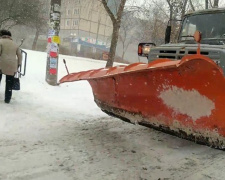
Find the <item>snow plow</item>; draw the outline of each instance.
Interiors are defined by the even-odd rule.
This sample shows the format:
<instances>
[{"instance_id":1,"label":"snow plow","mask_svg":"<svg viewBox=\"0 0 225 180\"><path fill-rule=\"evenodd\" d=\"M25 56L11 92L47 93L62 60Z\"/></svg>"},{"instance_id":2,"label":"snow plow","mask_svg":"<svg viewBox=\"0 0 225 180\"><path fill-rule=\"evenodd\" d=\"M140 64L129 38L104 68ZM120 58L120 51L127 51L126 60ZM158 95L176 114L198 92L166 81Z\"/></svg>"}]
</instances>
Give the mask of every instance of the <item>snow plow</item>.
<instances>
[{"instance_id":1,"label":"snow plow","mask_svg":"<svg viewBox=\"0 0 225 180\"><path fill-rule=\"evenodd\" d=\"M182 60L173 61L168 59L159 59L147 64L141 63L137 63L126 66L121 66L92 70L69 74L61 79L60 83L77 81L82 80L87 80L90 84L92 88L95 101L98 106L106 113L132 123L152 127L156 129L176 135L180 137L192 140L198 143L202 143L220 149L225 149L225 122L224 118L225 96L225 79L221 68L212 60L204 56L198 54L183 57Z\"/></svg>"},{"instance_id":2,"label":"snow plow","mask_svg":"<svg viewBox=\"0 0 225 180\"><path fill-rule=\"evenodd\" d=\"M215 52L220 52L216 55L222 54L224 50L221 44L215 45L208 44L200 46L200 35L198 31L194 36L186 35L182 35L182 28L180 38L190 38L195 39L198 43L192 43L171 44L154 48L148 47L150 51L147 55L149 63L135 63L127 66L123 65L110 68L104 68L68 74L60 80L60 83L70 82L82 80L87 80L92 87L95 103L106 113L131 123L147 126L179 137L193 141L197 143L224 150L225 148L225 115L224 111L225 105L225 87L224 68L222 60L219 56L215 56ZM149 45L142 43L138 51L139 55L143 55L142 49ZM159 53L155 59L151 57L156 55L156 51ZM211 13L207 11L203 13ZM172 53L175 53L174 58ZM204 40L205 36L202 34ZM187 25L183 27L187 28Z\"/></svg>"}]
</instances>

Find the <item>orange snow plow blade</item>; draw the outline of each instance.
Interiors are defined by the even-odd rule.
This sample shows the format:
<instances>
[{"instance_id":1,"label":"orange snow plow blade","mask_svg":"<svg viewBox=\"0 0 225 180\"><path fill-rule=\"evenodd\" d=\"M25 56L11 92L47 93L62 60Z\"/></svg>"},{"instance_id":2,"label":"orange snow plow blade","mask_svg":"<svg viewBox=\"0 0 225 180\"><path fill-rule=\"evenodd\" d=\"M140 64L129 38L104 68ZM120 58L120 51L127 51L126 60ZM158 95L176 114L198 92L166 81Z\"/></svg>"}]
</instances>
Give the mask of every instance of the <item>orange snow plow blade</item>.
<instances>
[{"instance_id":1,"label":"orange snow plow blade","mask_svg":"<svg viewBox=\"0 0 225 180\"><path fill-rule=\"evenodd\" d=\"M126 66L120 66L109 68L105 68L69 74L61 79L60 83L82 80L88 80L92 88L96 104L105 112L110 115L115 116L131 123L147 126L187 139L216 148L225 149L225 81L222 69L207 57L197 54L198 55L186 56L181 60L174 61L167 59L162 59L156 60L148 64L141 63L137 63Z\"/></svg>"}]
</instances>

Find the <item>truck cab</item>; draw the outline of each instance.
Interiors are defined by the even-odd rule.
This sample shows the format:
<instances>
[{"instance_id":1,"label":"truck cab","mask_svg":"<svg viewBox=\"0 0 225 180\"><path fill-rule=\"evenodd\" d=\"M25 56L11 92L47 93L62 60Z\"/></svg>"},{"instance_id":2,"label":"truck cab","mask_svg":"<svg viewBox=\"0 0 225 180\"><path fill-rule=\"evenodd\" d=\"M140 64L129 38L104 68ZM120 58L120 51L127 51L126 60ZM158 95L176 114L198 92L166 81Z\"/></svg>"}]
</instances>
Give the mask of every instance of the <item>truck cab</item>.
<instances>
[{"instance_id":1,"label":"truck cab","mask_svg":"<svg viewBox=\"0 0 225 180\"><path fill-rule=\"evenodd\" d=\"M225 19L225 8L221 9L211 9L193 12L187 14L183 17L177 43L169 43L158 46L153 46L154 42L150 43L140 43L139 45L138 52L139 56L146 56L149 62L157 59L166 58L177 60L180 60L183 56L196 54L197 48L198 45L194 39L194 34L197 30L201 32L201 54L209 57L225 71L225 23L224 25ZM170 33L167 29L166 34L166 39L170 39Z\"/></svg>"}]
</instances>

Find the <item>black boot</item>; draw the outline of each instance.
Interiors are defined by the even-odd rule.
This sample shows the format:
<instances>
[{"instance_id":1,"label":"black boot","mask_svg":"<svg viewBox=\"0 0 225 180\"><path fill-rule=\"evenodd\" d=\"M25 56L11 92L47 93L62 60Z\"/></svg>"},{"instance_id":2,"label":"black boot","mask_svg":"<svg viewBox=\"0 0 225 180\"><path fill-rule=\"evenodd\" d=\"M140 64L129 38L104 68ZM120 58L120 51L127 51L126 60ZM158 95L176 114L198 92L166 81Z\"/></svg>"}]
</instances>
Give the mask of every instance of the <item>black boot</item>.
<instances>
[{"instance_id":1,"label":"black boot","mask_svg":"<svg viewBox=\"0 0 225 180\"><path fill-rule=\"evenodd\" d=\"M5 99L5 101L4 99L5 103L8 103L6 104L10 103L10 99Z\"/></svg>"},{"instance_id":2,"label":"black boot","mask_svg":"<svg viewBox=\"0 0 225 180\"><path fill-rule=\"evenodd\" d=\"M10 103L10 102L12 95L12 88L13 84L14 76L12 76L6 75L6 81L5 96L5 103Z\"/></svg>"}]
</instances>

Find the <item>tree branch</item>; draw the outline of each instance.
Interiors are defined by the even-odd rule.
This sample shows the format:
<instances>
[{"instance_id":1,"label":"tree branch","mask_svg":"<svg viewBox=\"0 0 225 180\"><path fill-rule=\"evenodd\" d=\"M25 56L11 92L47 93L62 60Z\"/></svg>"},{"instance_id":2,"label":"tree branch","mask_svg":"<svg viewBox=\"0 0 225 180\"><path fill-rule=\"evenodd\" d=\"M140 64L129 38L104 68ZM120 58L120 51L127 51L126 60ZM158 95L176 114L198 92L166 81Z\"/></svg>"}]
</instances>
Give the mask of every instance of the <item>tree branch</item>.
<instances>
[{"instance_id":1,"label":"tree branch","mask_svg":"<svg viewBox=\"0 0 225 180\"><path fill-rule=\"evenodd\" d=\"M116 19L114 15L108 6L106 0L101 0L102 3L104 7L111 19L113 23L116 23Z\"/></svg>"},{"instance_id":2,"label":"tree branch","mask_svg":"<svg viewBox=\"0 0 225 180\"><path fill-rule=\"evenodd\" d=\"M171 6L170 0L167 0L168 5Z\"/></svg>"},{"instance_id":3,"label":"tree branch","mask_svg":"<svg viewBox=\"0 0 225 180\"><path fill-rule=\"evenodd\" d=\"M187 3L188 0L184 0L184 4L182 8L182 15L181 15L183 19L184 14L185 15Z\"/></svg>"},{"instance_id":4,"label":"tree branch","mask_svg":"<svg viewBox=\"0 0 225 180\"><path fill-rule=\"evenodd\" d=\"M166 10L164 9L160 6L154 1L153 2L164 14L165 15L169 18L168 14L164 11ZM167 1L168 3L168 0ZM170 6L170 5L169 4L169 6Z\"/></svg>"},{"instance_id":5,"label":"tree branch","mask_svg":"<svg viewBox=\"0 0 225 180\"><path fill-rule=\"evenodd\" d=\"M216 8L217 7L218 9L219 1L220 0L214 0L214 4L213 7Z\"/></svg>"},{"instance_id":6,"label":"tree branch","mask_svg":"<svg viewBox=\"0 0 225 180\"><path fill-rule=\"evenodd\" d=\"M123 10L125 6L126 0L121 0L121 1L117 14L117 22L119 19L120 21L123 13Z\"/></svg>"},{"instance_id":7,"label":"tree branch","mask_svg":"<svg viewBox=\"0 0 225 180\"><path fill-rule=\"evenodd\" d=\"M195 11L195 9L193 5L192 0L189 0L189 2L193 11Z\"/></svg>"},{"instance_id":8,"label":"tree branch","mask_svg":"<svg viewBox=\"0 0 225 180\"><path fill-rule=\"evenodd\" d=\"M210 0L209 1L211 9L213 6L212 1Z\"/></svg>"}]
</instances>

